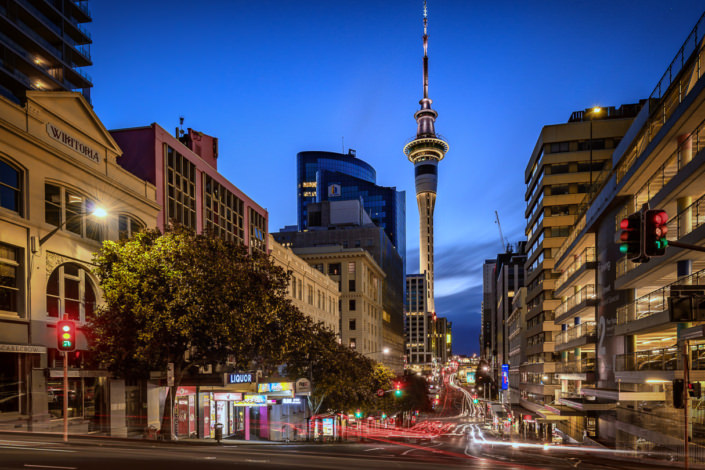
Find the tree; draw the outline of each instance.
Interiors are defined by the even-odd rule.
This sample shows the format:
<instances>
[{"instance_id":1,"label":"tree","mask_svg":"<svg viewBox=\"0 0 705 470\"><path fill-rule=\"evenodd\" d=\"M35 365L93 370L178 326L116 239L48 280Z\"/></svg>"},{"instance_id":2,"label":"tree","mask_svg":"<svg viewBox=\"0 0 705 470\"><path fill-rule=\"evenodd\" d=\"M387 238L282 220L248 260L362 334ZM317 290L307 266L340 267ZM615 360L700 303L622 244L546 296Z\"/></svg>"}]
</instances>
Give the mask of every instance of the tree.
<instances>
[{"instance_id":1,"label":"tree","mask_svg":"<svg viewBox=\"0 0 705 470\"><path fill-rule=\"evenodd\" d=\"M199 235L177 225L162 234L156 229L137 234L134 238L117 242L106 241L94 258L95 270L104 293L105 305L98 310L88 325L89 342L96 358L117 376L128 378L146 378L150 370L165 370L168 363L174 363L174 387L178 387L188 370L210 364L223 364L230 359L240 371L255 368L271 369L286 362L292 351L298 347L301 332L311 322L285 298L289 276L266 257L249 253L245 247L207 234Z\"/></svg>"}]
</instances>

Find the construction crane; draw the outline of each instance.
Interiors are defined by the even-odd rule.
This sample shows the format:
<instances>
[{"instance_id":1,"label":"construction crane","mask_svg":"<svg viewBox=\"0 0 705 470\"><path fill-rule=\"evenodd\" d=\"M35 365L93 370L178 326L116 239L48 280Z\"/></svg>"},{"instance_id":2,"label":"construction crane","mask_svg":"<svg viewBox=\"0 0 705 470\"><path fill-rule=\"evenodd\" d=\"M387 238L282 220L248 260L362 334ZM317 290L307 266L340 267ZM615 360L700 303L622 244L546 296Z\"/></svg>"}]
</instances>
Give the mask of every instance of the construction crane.
<instances>
[{"instance_id":1,"label":"construction crane","mask_svg":"<svg viewBox=\"0 0 705 470\"><path fill-rule=\"evenodd\" d=\"M507 244L504 238L502 233L501 226L497 210L495 210L496 220L496 222L498 226L501 244L503 250L506 248Z\"/></svg>"}]
</instances>

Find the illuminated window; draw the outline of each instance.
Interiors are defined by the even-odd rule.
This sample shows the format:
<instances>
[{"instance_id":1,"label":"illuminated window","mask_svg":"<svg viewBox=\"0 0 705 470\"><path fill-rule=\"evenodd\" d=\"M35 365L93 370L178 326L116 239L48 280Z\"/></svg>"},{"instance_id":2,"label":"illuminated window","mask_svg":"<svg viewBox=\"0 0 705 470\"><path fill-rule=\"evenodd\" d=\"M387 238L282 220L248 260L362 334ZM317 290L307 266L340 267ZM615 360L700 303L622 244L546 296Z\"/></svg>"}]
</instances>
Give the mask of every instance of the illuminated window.
<instances>
[{"instance_id":1,"label":"illuminated window","mask_svg":"<svg viewBox=\"0 0 705 470\"><path fill-rule=\"evenodd\" d=\"M0 312L7 312L15 314L19 314L21 309L20 286L21 286L20 273L20 264L21 258L19 249L6 244L0 244Z\"/></svg>"},{"instance_id":2,"label":"illuminated window","mask_svg":"<svg viewBox=\"0 0 705 470\"><path fill-rule=\"evenodd\" d=\"M45 187L45 222L51 225L60 226L66 221L62 229L96 241L102 241L103 233L103 225L91 215L96 206L94 201L73 191L56 185L47 183Z\"/></svg>"},{"instance_id":3,"label":"illuminated window","mask_svg":"<svg viewBox=\"0 0 705 470\"><path fill-rule=\"evenodd\" d=\"M70 263L58 266L52 273L47 284L47 316L57 318L63 318L64 314L68 315L69 319L83 322L92 316L95 309L96 299L95 289L86 270L76 264Z\"/></svg>"}]
</instances>

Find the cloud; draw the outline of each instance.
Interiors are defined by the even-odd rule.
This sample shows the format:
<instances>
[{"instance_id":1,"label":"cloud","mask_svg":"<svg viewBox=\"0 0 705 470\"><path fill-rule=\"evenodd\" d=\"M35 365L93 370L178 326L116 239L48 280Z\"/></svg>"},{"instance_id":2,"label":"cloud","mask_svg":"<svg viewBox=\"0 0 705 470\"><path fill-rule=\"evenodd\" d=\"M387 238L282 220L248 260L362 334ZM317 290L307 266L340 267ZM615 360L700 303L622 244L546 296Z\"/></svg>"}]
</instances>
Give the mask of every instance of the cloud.
<instances>
[{"instance_id":1,"label":"cloud","mask_svg":"<svg viewBox=\"0 0 705 470\"><path fill-rule=\"evenodd\" d=\"M479 337L481 325L482 284L469 287L459 292L442 297L436 297L435 301L437 314L442 317L446 317L449 321L453 322L453 353L465 354L479 353Z\"/></svg>"}]
</instances>

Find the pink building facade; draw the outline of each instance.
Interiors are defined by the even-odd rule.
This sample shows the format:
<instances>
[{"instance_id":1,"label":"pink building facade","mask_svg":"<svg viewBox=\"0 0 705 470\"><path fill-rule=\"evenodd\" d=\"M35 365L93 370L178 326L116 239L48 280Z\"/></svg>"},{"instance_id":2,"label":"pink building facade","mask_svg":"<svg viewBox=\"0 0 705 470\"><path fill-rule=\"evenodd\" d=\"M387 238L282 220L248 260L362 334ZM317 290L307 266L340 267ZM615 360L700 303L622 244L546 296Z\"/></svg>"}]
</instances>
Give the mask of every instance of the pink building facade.
<instances>
[{"instance_id":1,"label":"pink building facade","mask_svg":"<svg viewBox=\"0 0 705 470\"><path fill-rule=\"evenodd\" d=\"M162 208L158 217L158 226L161 231L172 220L192 228L199 233L208 230L221 237L242 242L252 250L268 253L268 213L217 171L218 149L218 139L189 128L180 138L175 137L154 122L150 126L109 131L124 153L119 162L122 167L139 177L151 183L156 187L157 199Z\"/></svg>"}]
</instances>

